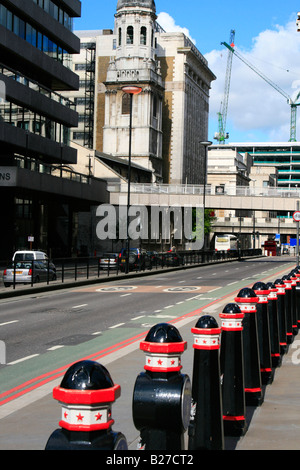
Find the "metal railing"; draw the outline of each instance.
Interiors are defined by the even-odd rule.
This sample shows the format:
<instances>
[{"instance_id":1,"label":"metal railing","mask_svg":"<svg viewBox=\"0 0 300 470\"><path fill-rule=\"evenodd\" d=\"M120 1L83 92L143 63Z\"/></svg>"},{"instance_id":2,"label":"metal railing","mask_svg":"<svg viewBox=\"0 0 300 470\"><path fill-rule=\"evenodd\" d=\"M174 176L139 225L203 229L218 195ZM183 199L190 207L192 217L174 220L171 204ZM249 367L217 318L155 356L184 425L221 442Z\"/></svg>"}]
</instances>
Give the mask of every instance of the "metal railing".
<instances>
[{"instance_id":1,"label":"metal railing","mask_svg":"<svg viewBox=\"0 0 300 470\"><path fill-rule=\"evenodd\" d=\"M300 188L291 188L289 189L277 187L260 187L238 186L224 186L226 187L207 185L205 189L205 195L212 195L221 196L225 195L243 197L241 196L256 197L280 197L282 198L291 197L300 198ZM202 195L204 191L204 185L176 184L162 184L140 183L131 183L130 187L131 193L153 194ZM108 183L107 188L109 192L117 192L126 193L128 189L127 184L113 183Z\"/></svg>"},{"instance_id":2,"label":"metal railing","mask_svg":"<svg viewBox=\"0 0 300 470\"><path fill-rule=\"evenodd\" d=\"M48 174L48 175L66 179L73 181L82 183L89 184L90 180L90 176L76 172L70 168L58 164L54 165L46 164L42 162L35 159L26 158L18 155L19 156L15 156L15 161L17 168L23 169L27 169L39 173Z\"/></svg>"},{"instance_id":3,"label":"metal railing","mask_svg":"<svg viewBox=\"0 0 300 470\"><path fill-rule=\"evenodd\" d=\"M101 262L101 257L88 257L84 258L60 258L49 261L37 260L44 265L43 277L41 271L36 268L35 261L26 261L27 268L30 273L27 277L26 281L22 280L19 274L21 268L18 268L18 262L0 262L0 288L8 287L13 289L22 288L26 285L30 287L37 286L41 284L47 285L57 283L62 284L91 279L92 280L102 279L105 277L129 274L126 270L126 263L122 262L122 257L118 257L116 262L113 263L109 261L104 268ZM206 264L240 259L253 256L253 257L262 255L262 249L250 249L246 250L225 252L217 252L210 250L157 253L152 253L145 256L142 255L131 260L129 264L129 273L134 273L163 270L188 266L194 266ZM4 281L3 275L7 269L6 266L10 266L12 271L12 277L8 280Z\"/></svg>"}]
</instances>

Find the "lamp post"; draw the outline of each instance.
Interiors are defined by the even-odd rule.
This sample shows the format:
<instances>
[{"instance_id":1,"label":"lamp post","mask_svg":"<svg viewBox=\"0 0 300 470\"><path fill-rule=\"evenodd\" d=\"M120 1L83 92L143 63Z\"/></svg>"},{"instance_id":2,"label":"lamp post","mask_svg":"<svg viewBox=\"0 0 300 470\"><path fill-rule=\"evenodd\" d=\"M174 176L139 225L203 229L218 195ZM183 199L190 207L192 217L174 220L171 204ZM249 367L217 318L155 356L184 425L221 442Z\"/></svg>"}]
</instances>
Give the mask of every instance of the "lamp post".
<instances>
[{"instance_id":1,"label":"lamp post","mask_svg":"<svg viewBox=\"0 0 300 470\"><path fill-rule=\"evenodd\" d=\"M130 248L129 229L129 219L130 197L130 191L131 169L131 151L132 129L132 107L133 95L139 94L143 88L136 86L129 85L122 87L122 91L130 96L130 107L129 138L129 142L128 165L128 182L127 205L127 210L126 233L126 248L127 252L126 261L126 273L130 272L129 271L129 252Z\"/></svg>"},{"instance_id":2,"label":"lamp post","mask_svg":"<svg viewBox=\"0 0 300 470\"><path fill-rule=\"evenodd\" d=\"M204 169L204 176L203 195L203 209L204 225L205 223L205 202L206 190L207 170L207 163L208 151L208 147L213 144L212 143L211 141L200 141L199 144L203 146L204 146L205 150ZM204 234L204 249L205 247L205 232Z\"/></svg>"}]
</instances>

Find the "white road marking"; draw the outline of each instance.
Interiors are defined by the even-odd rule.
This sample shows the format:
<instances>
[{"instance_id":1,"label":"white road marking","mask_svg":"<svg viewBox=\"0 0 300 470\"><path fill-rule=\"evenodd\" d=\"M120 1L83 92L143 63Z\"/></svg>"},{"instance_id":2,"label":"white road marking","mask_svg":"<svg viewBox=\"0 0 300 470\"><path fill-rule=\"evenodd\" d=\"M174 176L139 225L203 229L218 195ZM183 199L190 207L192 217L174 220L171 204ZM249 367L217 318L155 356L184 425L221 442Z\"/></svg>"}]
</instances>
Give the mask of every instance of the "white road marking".
<instances>
[{"instance_id":1,"label":"white road marking","mask_svg":"<svg viewBox=\"0 0 300 470\"><path fill-rule=\"evenodd\" d=\"M78 305L71 307L74 309L75 309L87 306L89 304L81 304L83 305Z\"/></svg>"},{"instance_id":2,"label":"white road marking","mask_svg":"<svg viewBox=\"0 0 300 470\"><path fill-rule=\"evenodd\" d=\"M18 322L20 321L18 320L12 320L14 321L5 322L0 324L0 328L2 326L4 326Z\"/></svg>"},{"instance_id":3,"label":"white road marking","mask_svg":"<svg viewBox=\"0 0 300 470\"><path fill-rule=\"evenodd\" d=\"M33 354L35 355L28 356L12 362L8 363L8 365L12 365L28 360L35 357L39 356L39 354Z\"/></svg>"},{"instance_id":4,"label":"white road marking","mask_svg":"<svg viewBox=\"0 0 300 470\"><path fill-rule=\"evenodd\" d=\"M120 323L118 324L117 324L108 328L112 329L116 328L125 324L126 323Z\"/></svg>"}]
</instances>

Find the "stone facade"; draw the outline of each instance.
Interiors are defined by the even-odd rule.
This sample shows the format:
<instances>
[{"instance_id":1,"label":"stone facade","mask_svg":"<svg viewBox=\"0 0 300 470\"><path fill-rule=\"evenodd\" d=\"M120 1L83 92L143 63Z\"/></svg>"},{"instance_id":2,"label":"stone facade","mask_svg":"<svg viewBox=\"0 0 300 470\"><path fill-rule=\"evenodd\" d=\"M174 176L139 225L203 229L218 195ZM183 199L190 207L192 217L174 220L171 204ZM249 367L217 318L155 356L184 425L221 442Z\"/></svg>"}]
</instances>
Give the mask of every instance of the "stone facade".
<instances>
[{"instance_id":1,"label":"stone facade","mask_svg":"<svg viewBox=\"0 0 300 470\"><path fill-rule=\"evenodd\" d=\"M132 144L131 153L133 161L153 172L153 182L202 184L204 180L204 148L199 145L199 141L207 140L208 129L209 93L211 82L216 78L209 68L206 60L190 40L182 33L165 33L156 21L156 11L154 2L144 2L140 0L118 2L115 17L114 30L92 31L88 39L88 32L77 32L82 44L92 39L95 44L96 57L95 90L94 143L96 150L122 158L128 158L129 144L129 112L124 110L124 94L121 87L128 84L141 86L142 90L140 94L133 97L132 124ZM84 54L81 54L76 61L84 62ZM79 131L75 136L83 137Z\"/></svg>"}]
</instances>

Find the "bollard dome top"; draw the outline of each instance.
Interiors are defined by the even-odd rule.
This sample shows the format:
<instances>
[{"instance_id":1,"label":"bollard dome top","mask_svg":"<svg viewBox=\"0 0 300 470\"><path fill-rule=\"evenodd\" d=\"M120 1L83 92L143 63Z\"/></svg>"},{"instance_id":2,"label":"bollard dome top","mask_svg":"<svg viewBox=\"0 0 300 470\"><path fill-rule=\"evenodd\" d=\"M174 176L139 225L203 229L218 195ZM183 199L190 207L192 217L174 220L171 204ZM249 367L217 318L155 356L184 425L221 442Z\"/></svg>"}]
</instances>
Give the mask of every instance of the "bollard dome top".
<instances>
[{"instance_id":1,"label":"bollard dome top","mask_svg":"<svg viewBox=\"0 0 300 470\"><path fill-rule=\"evenodd\" d=\"M266 284L260 281L258 282L257 282L253 285L252 289L255 291L253 292L258 291L267 291L268 289L268 288Z\"/></svg>"},{"instance_id":2,"label":"bollard dome top","mask_svg":"<svg viewBox=\"0 0 300 470\"><path fill-rule=\"evenodd\" d=\"M181 336L179 332L176 327L167 323L159 323L161 324L154 325L149 331L145 339L146 342L157 343L177 343L183 341Z\"/></svg>"},{"instance_id":3,"label":"bollard dome top","mask_svg":"<svg viewBox=\"0 0 300 470\"><path fill-rule=\"evenodd\" d=\"M113 387L114 384L109 373L105 367L100 364L96 362L87 360L83 360L76 363L71 366L67 371L61 383L60 387L64 389L73 390L78 390L87 391L107 389Z\"/></svg>"},{"instance_id":4,"label":"bollard dome top","mask_svg":"<svg viewBox=\"0 0 300 470\"><path fill-rule=\"evenodd\" d=\"M278 279L276 280L275 280L274 284L277 285L284 285L284 283L282 279Z\"/></svg>"},{"instance_id":5,"label":"bollard dome top","mask_svg":"<svg viewBox=\"0 0 300 470\"><path fill-rule=\"evenodd\" d=\"M219 328L218 324L215 318L209 315L204 315L198 320L195 326L195 328L204 329L202 328L211 329Z\"/></svg>"},{"instance_id":6,"label":"bollard dome top","mask_svg":"<svg viewBox=\"0 0 300 470\"><path fill-rule=\"evenodd\" d=\"M242 289L241 289L237 296L237 298L256 298L256 295L253 289L247 287Z\"/></svg>"},{"instance_id":7,"label":"bollard dome top","mask_svg":"<svg viewBox=\"0 0 300 470\"><path fill-rule=\"evenodd\" d=\"M228 303L224 308L222 313L231 314L238 314L242 313L239 306L235 303Z\"/></svg>"},{"instance_id":8,"label":"bollard dome top","mask_svg":"<svg viewBox=\"0 0 300 470\"><path fill-rule=\"evenodd\" d=\"M269 290L272 289L276 289L275 283L271 282L267 282L269 283L266 283L266 285Z\"/></svg>"},{"instance_id":9,"label":"bollard dome top","mask_svg":"<svg viewBox=\"0 0 300 470\"><path fill-rule=\"evenodd\" d=\"M260 281L259 281L255 283L252 288L254 290L265 290L267 286L266 285L266 284Z\"/></svg>"}]
</instances>

